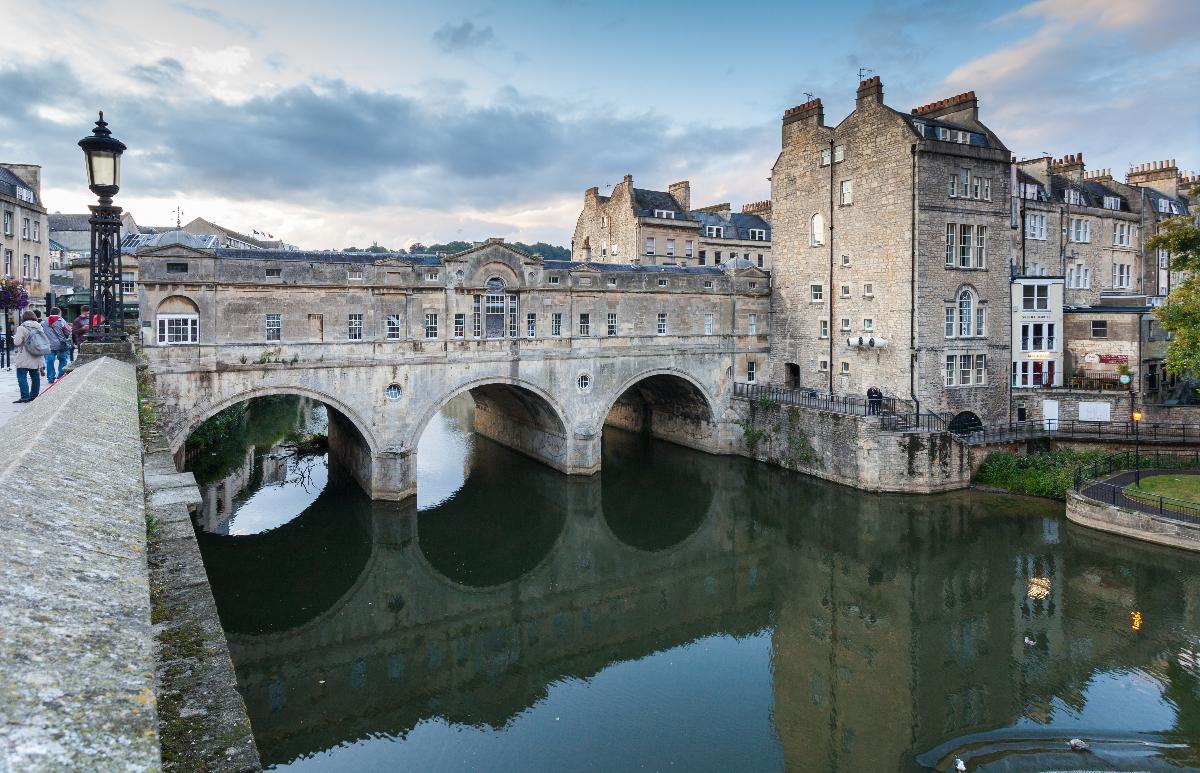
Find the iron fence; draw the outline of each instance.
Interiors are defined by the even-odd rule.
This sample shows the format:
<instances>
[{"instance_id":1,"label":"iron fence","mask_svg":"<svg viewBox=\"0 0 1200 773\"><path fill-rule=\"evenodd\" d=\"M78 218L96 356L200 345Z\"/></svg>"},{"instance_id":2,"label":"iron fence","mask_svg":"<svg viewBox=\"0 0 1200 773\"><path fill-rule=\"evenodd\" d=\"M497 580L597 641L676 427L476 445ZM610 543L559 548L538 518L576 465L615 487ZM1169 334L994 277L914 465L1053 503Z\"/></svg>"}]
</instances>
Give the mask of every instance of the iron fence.
<instances>
[{"instance_id":1,"label":"iron fence","mask_svg":"<svg viewBox=\"0 0 1200 773\"><path fill-rule=\"evenodd\" d=\"M909 412L884 417L882 423L882 430L889 431L942 432L948 431L950 420L945 416L940 414L927 412Z\"/></svg>"},{"instance_id":2,"label":"iron fence","mask_svg":"<svg viewBox=\"0 0 1200 773\"><path fill-rule=\"evenodd\" d=\"M1087 498L1144 513L1200 525L1200 502L1166 496L1128 488L1131 483L1154 475L1186 470L1190 474L1200 474L1200 451L1188 452L1168 452L1148 450L1143 452L1124 451L1110 454L1098 460L1077 466L1074 471L1074 489Z\"/></svg>"},{"instance_id":3,"label":"iron fence","mask_svg":"<svg viewBox=\"0 0 1200 773\"><path fill-rule=\"evenodd\" d=\"M1039 420L986 426L963 434L965 440L973 445L1041 437L1059 437L1083 439L1097 439L1132 440L1136 438L1149 442L1174 441L1183 443L1200 442L1200 424L1172 423L1153 423L1126 421L1110 422L1089 422L1070 420Z\"/></svg>"},{"instance_id":4,"label":"iron fence","mask_svg":"<svg viewBox=\"0 0 1200 773\"><path fill-rule=\"evenodd\" d=\"M910 401L890 396L884 396L874 400L864 397L823 393L813 389L801 389L751 383L734 382L734 396L751 400L767 401L784 405L799 406L852 415L875 415L888 416L912 410Z\"/></svg>"}]
</instances>

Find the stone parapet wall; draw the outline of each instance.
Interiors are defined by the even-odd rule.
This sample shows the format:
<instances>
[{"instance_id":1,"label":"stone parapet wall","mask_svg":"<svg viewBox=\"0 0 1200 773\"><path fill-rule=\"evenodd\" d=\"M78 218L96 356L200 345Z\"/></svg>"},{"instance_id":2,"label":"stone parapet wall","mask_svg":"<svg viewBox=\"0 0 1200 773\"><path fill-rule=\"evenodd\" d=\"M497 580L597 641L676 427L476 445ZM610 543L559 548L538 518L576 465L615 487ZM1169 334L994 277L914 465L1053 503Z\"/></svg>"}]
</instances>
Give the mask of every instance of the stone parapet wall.
<instances>
[{"instance_id":1,"label":"stone parapet wall","mask_svg":"<svg viewBox=\"0 0 1200 773\"><path fill-rule=\"evenodd\" d=\"M738 454L867 491L926 493L964 488L969 485L971 476L970 449L950 433L883 432L878 416L855 416L797 406L784 406L772 402L735 399L732 407L743 430Z\"/></svg>"},{"instance_id":2,"label":"stone parapet wall","mask_svg":"<svg viewBox=\"0 0 1200 773\"><path fill-rule=\"evenodd\" d=\"M1096 501L1072 490L1068 495L1066 507L1067 518L1072 522L1095 529L1158 544L1200 552L1200 525L1192 524L1160 517Z\"/></svg>"},{"instance_id":3,"label":"stone parapet wall","mask_svg":"<svg viewBox=\"0 0 1200 773\"><path fill-rule=\"evenodd\" d=\"M155 658L146 552L146 526L135 367L105 358L78 368L0 429L0 488L4 493L0 527L6 537L0 569L0 769L16 771L107 770L156 770L161 768L155 688Z\"/></svg>"}]
</instances>

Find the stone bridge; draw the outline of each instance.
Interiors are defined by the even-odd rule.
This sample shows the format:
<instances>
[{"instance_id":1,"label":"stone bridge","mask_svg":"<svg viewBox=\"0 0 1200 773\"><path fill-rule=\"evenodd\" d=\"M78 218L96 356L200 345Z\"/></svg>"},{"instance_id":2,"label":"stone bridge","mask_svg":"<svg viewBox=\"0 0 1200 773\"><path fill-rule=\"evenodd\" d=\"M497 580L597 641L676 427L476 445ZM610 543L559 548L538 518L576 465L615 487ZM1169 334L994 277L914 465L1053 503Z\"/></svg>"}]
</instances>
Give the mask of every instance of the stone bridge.
<instances>
[{"instance_id":1,"label":"stone bridge","mask_svg":"<svg viewBox=\"0 0 1200 773\"><path fill-rule=\"evenodd\" d=\"M602 426L612 424L713 453L733 453L741 432L730 404L733 383L767 372L769 276L758 269L547 261L492 240L456 255L282 252L202 249L187 245L185 235L178 243L141 250L138 256L143 345L172 449L178 451L194 428L223 409L258 395L295 394L318 400L330 408L330 448L373 498L399 500L415 493L415 453L427 421L455 396L468 391L476 403L476 431L570 475L590 475L600 470Z\"/></svg>"}]
</instances>

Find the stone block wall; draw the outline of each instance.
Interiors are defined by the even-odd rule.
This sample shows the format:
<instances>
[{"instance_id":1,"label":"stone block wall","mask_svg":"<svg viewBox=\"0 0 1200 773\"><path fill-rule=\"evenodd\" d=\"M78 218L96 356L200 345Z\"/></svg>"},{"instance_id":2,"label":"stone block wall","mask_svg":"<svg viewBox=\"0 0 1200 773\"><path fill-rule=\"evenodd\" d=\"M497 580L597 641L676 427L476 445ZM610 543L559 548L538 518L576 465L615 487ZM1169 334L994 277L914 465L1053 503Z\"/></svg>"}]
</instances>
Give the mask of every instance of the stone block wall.
<instances>
[{"instance_id":1,"label":"stone block wall","mask_svg":"<svg viewBox=\"0 0 1200 773\"><path fill-rule=\"evenodd\" d=\"M739 454L863 490L926 493L963 488L969 485L971 475L970 452L968 447L949 433L905 433L881 431L879 418L874 416L855 416L795 406L785 406L769 402L734 399L733 406L743 431Z\"/></svg>"}]
</instances>

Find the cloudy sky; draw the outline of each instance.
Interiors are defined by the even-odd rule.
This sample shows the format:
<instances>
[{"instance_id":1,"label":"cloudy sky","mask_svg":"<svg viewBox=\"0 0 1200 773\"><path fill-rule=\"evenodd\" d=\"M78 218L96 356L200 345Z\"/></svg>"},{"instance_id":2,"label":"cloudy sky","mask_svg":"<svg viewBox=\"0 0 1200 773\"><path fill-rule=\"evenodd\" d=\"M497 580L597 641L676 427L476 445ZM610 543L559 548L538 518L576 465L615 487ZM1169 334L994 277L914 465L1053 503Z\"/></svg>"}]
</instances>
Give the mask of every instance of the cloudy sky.
<instances>
[{"instance_id":1,"label":"cloudy sky","mask_svg":"<svg viewBox=\"0 0 1200 773\"><path fill-rule=\"evenodd\" d=\"M1120 175L1130 164L1175 157L1184 168L1200 170L1200 45L1200 2L1176 0L868 1L646 2L642 0L454 0L438 3L391 0L44 0L2 0L7 31L0 38L0 160L43 164L43 198L51 211L83 211L89 200L77 143L103 108L115 134L128 144L120 202L143 224L168 223L175 207L247 232L258 228L310 249L501 237L568 244L585 187L610 185L629 172L641 186L662 188L676 179L691 179L695 204L767 199L782 111L814 94L825 100L827 121L839 121L851 107L860 66L882 76L888 103L899 110L974 88L985 120L1019 156L1083 152L1091 168L1111 167Z\"/></svg>"}]
</instances>

